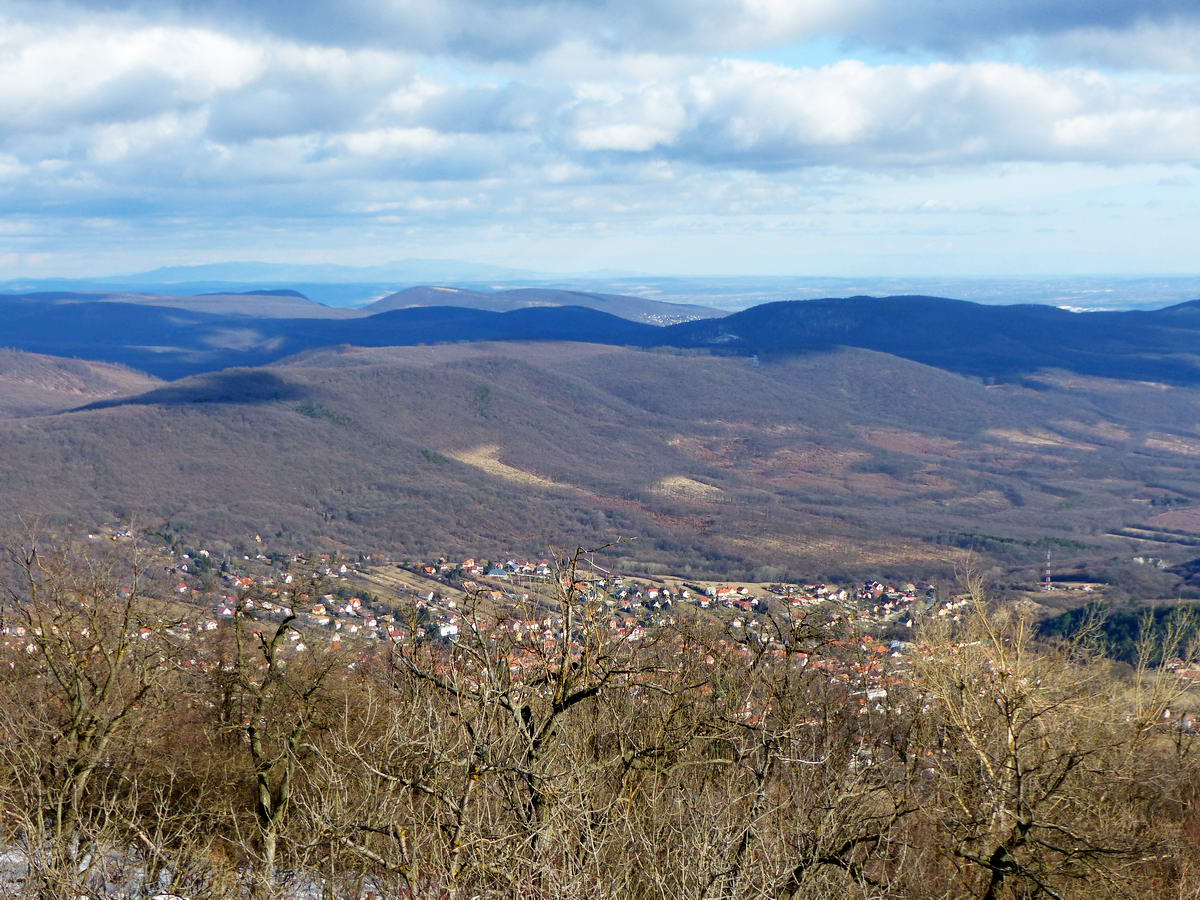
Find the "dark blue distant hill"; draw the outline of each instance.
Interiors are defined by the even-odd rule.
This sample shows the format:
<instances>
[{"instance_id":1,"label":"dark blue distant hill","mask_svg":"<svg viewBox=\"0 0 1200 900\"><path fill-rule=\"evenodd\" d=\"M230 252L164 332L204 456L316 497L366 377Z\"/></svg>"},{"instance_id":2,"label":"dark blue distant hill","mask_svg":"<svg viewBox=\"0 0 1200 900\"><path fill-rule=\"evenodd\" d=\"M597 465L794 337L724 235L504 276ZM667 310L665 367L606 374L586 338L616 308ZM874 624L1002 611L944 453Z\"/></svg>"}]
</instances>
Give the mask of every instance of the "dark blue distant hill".
<instances>
[{"instance_id":1,"label":"dark blue distant hill","mask_svg":"<svg viewBox=\"0 0 1200 900\"><path fill-rule=\"evenodd\" d=\"M760 305L719 319L684 323L666 328L663 344L709 348L744 354L786 354L838 346L851 346L885 352L965 375L1010 378L1051 367L1100 376L1189 383L1200 381L1200 317L1185 316L1188 304L1152 312L1072 312L1045 305L994 306L943 298L904 296L884 298L865 297L779 302Z\"/></svg>"},{"instance_id":2,"label":"dark blue distant hill","mask_svg":"<svg viewBox=\"0 0 1200 900\"><path fill-rule=\"evenodd\" d=\"M348 344L371 347L488 340L550 340L581 341L606 344L646 346L656 342L661 329L583 307L551 307L522 309L506 312L495 312L453 307L419 307L381 313L366 318L332 321L309 320L285 322L284 339L296 351L334 344Z\"/></svg>"},{"instance_id":3,"label":"dark blue distant hill","mask_svg":"<svg viewBox=\"0 0 1200 900\"><path fill-rule=\"evenodd\" d=\"M645 346L653 343L659 329L586 308L570 307L531 308L501 313L451 307L420 307L349 319L318 319L250 318L117 302L34 303L22 298L0 297L1 345L40 353L121 363L168 379L227 367L260 365L307 349L342 344L375 347L485 340L573 340L609 344Z\"/></svg>"},{"instance_id":4,"label":"dark blue distant hill","mask_svg":"<svg viewBox=\"0 0 1200 900\"><path fill-rule=\"evenodd\" d=\"M372 347L487 340L575 341L627 346L696 348L724 354L781 357L843 346L875 350L972 377L1014 380L1048 368L1090 375L1185 384L1200 383L1200 302L1194 301L1155 311L1077 313L1040 305L996 306L925 296L863 297L770 303L725 316L662 327L636 322L588 307L536 306L503 312L448 306L422 306L346 318L253 317L118 302L89 302L87 295L72 295L55 304L27 296L0 296L0 346L121 363L167 378L238 365L258 365L309 349L343 344Z\"/></svg>"},{"instance_id":5,"label":"dark blue distant hill","mask_svg":"<svg viewBox=\"0 0 1200 900\"><path fill-rule=\"evenodd\" d=\"M291 297L307 300L311 299L304 294L298 291L290 289L259 289L229 292L219 291L202 292L194 296L221 296L225 295L252 296Z\"/></svg>"},{"instance_id":6,"label":"dark blue distant hill","mask_svg":"<svg viewBox=\"0 0 1200 900\"><path fill-rule=\"evenodd\" d=\"M700 318L719 317L720 313L713 308L689 304L658 301L643 297L542 288L524 288L496 291L483 291L433 285L422 285L395 292L363 308L363 313L372 314L417 306L453 306L499 312L528 308L554 306L573 306L590 308L647 324L663 325Z\"/></svg>"},{"instance_id":7,"label":"dark blue distant hill","mask_svg":"<svg viewBox=\"0 0 1200 900\"><path fill-rule=\"evenodd\" d=\"M1175 315L1200 315L1200 299L1197 299L1173 305L1157 311L1159 314L1168 316Z\"/></svg>"}]
</instances>

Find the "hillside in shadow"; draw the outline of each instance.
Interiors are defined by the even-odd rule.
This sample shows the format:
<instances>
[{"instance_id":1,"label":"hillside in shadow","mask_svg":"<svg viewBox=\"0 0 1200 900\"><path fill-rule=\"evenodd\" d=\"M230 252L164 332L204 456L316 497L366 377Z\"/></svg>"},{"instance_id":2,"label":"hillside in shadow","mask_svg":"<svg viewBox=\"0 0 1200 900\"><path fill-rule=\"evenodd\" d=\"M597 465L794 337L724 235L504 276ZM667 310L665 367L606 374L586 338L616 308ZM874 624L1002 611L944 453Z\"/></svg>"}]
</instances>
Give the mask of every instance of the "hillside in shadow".
<instances>
[{"instance_id":1,"label":"hillside in shadow","mask_svg":"<svg viewBox=\"0 0 1200 900\"><path fill-rule=\"evenodd\" d=\"M277 403L303 400L307 394L302 386L286 380L273 371L262 369L234 369L192 377L142 393L98 401L80 407L73 411L95 410L134 405L176 406L198 404L254 404Z\"/></svg>"},{"instance_id":2,"label":"hillside in shadow","mask_svg":"<svg viewBox=\"0 0 1200 900\"><path fill-rule=\"evenodd\" d=\"M489 341L571 340L618 346L704 348L729 355L787 357L844 346L873 350L975 378L1016 381L1047 370L1063 370L1082 375L1177 384L1200 384L1200 315L1192 303L1153 312L1074 313L1043 305L990 306L931 297L855 298L769 303L730 315L659 327L587 307L533 305L506 311L447 306L418 306L347 318L237 316L126 303L78 300L49 304L11 297L0 299L0 314L6 317L6 342L22 350L125 364L167 379L234 366L263 365L307 350L344 344L370 347ZM308 304L308 300L286 297L267 299Z\"/></svg>"},{"instance_id":3,"label":"hillside in shadow","mask_svg":"<svg viewBox=\"0 0 1200 900\"><path fill-rule=\"evenodd\" d=\"M1040 305L991 306L932 297L852 298L764 304L720 319L679 324L666 329L663 344L721 348L727 352L786 354L841 345L876 350L970 376L1011 379L1050 368L1097 376L1191 384L1200 383L1200 316L1190 316L1188 305L1152 312L1107 312L1077 313Z\"/></svg>"}]
</instances>

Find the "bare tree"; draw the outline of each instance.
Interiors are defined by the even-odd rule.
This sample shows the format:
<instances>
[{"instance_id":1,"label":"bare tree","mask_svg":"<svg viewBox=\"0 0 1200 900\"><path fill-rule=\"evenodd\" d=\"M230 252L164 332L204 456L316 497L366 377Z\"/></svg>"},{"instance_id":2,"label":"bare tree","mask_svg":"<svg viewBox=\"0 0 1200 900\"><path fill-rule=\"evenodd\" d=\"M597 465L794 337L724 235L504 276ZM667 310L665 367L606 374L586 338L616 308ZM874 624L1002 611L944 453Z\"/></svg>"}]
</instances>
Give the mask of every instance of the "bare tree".
<instances>
[{"instance_id":1,"label":"bare tree","mask_svg":"<svg viewBox=\"0 0 1200 900\"><path fill-rule=\"evenodd\" d=\"M262 622L251 618L245 596L235 607L232 625L232 647L218 654L208 668L210 686L215 687L218 695L212 706L218 717L217 725L235 737L231 750L249 774L254 826L252 835L243 835L239 845L255 862L254 890L258 896L270 896L278 890L280 850L292 810L294 795L306 775L305 762L315 753L314 737L330 725L336 706L336 677L346 668L343 656L317 644L312 651L287 651L289 634L298 636L295 613L287 613L277 622ZM294 849L304 848L306 840L294 841ZM232 822L240 829L241 817L234 816Z\"/></svg>"},{"instance_id":2,"label":"bare tree","mask_svg":"<svg viewBox=\"0 0 1200 900\"><path fill-rule=\"evenodd\" d=\"M17 833L30 866L30 877L37 877L48 897L71 891L73 884L86 882L91 868L101 863L103 845L128 819L127 801L136 781L133 770L163 699L160 689L172 675L179 619L144 594L146 577L137 548L109 559L74 548L50 548L34 543L9 550L10 569L4 614L7 671L0 685L0 715L3 719L0 762L10 780L5 819L20 823Z\"/></svg>"},{"instance_id":3,"label":"bare tree","mask_svg":"<svg viewBox=\"0 0 1200 900\"><path fill-rule=\"evenodd\" d=\"M951 855L963 890L988 899L1004 896L1072 897L1085 884L1119 895L1126 874L1125 865L1149 845L1136 820L1123 816L1117 799L1129 796L1127 789L1145 757L1154 751L1155 724L1144 712L1158 704L1130 703L1115 690L1107 669L1081 641L1054 649L1035 646L1031 622L1017 612L990 609L978 580L971 583L964 626L927 630L928 648L916 672L937 742L931 761L932 801L925 810L943 836L943 850Z\"/></svg>"}]
</instances>

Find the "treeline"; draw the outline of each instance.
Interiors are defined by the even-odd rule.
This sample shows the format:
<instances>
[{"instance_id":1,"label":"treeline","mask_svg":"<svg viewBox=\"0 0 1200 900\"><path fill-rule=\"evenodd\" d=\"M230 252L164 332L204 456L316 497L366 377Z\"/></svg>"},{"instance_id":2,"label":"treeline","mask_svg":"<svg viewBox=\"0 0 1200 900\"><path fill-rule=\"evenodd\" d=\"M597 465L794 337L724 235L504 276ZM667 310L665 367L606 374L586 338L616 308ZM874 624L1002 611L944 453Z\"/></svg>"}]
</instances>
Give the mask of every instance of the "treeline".
<instances>
[{"instance_id":1,"label":"treeline","mask_svg":"<svg viewBox=\"0 0 1200 900\"><path fill-rule=\"evenodd\" d=\"M1184 657L1191 657L1189 649L1200 640L1200 610L1194 605L1167 604L1149 608L1113 608L1103 603L1091 603L1044 620L1038 624L1039 633L1045 638L1063 640L1076 640L1085 633L1104 654L1119 661L1134 665L1144 658L1150 665L1161 666L1178 652Z\"/></svg>"},{"instance_id":2,"label":"treeline","mask_svg":"<svg viewBox=\"0 0 1200 900\"><path fill-rule=\"evenodd\" d=\"M6 577L0 691L0 895L57 898L171 895L188 898L436 898L1129 897L1190 896L1200 889L1196 751L1189 733L1162 724L1184 699L1171 676L1142 665L1123 683L1081 641L1039 649L1026 622L988 610L977 585L959 624L942 620L921 632L907 657L884 665L872 639L824 613L779 614L759 627L724 630L698 621L631 635L614 628L606 598L585 578L584 553L565 559L558 612L535 628L517 629L467 608L454 643L425 639L416 628L386 647L337 642L241 599L240 614L219 628L191 624L196 613L155 599L158 586L136 558L103 559L68 550L16 550Z\"/></svg>"}]
</instances>

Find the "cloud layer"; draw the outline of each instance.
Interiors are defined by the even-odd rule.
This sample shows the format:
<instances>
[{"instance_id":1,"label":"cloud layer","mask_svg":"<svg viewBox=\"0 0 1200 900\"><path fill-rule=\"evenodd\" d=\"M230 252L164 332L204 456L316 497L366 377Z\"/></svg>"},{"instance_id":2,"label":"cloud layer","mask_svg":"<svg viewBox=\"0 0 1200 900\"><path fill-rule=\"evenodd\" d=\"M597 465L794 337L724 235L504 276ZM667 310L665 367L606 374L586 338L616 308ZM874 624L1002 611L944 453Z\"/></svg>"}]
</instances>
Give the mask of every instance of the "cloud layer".
<instances>
[{"instance_id":1,"label":"cloud layer","mask_svg":"<svg viewBox=\"0 0 1200 900\"><path fill-rule=\"evenodd\" d=\"M253 32L303 43L400 49L421 53L449 53L487 59L527 59L563 43L585 41L607 49L685 52L717 52L775 45L827 35L866 45L927 48L958 53L1013 37L1121 36L1141 27L1197 26L1200 14L1193 0L1062 0L1051 3L1038 0L912 0L903 4L888 0L545 0L343 0L334 8L322 0L60 0L57 10L62 17L81 9L98 14L133 16ZM24 9L45 9L45 0L20 0Z\"/></svg>"},{"instance_id":2,"label":"cloud layer","mask_svg":"<svg viewBox=\"0 0 1200 900\"><path fill-rule=\"evenodd\" d=\"M848 185L920 179L943 184L947 173L1011 166L1160 166L1162 178L1185 178L1200 143L1200 17L1194 2L1000 0L979 4L918 0L902 6L885 0L503 0L347 0L336 7L310 0L235 2L80 0L76 2L0 4L0 198L9 214L8 231L36 249L39 221L110 223L123 228L173 218L201 231L234 218L286 228L296 220L394 225L535 223L557 229L598 217L650 221L681 215L788 215L820 207ZM805 42L834 40L841 60L805 62Z\"/></svg>"}]
</instances>

